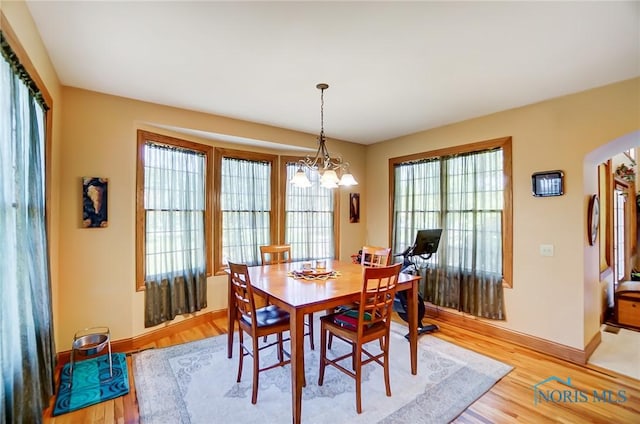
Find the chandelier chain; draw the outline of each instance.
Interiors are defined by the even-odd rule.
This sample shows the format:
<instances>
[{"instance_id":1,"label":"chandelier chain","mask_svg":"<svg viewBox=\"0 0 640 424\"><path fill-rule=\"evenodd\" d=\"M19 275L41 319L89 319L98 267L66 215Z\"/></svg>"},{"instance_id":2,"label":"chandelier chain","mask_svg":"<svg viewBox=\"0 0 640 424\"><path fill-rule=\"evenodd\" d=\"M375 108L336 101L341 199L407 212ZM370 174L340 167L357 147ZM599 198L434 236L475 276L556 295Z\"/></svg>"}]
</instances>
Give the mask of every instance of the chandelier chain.
<instances>
[{"instance_id":1,"label":"chandelier chain","mask_svg":"<svg viewBox=\"0 0 640 424\"><path fill-rule=\"evenodd\" d=\"M321 120L321 127L320 136L322 140L324 137L324 92L325 88L321 88L321 106L320 110Z\"/></svg>"}]
</instances>

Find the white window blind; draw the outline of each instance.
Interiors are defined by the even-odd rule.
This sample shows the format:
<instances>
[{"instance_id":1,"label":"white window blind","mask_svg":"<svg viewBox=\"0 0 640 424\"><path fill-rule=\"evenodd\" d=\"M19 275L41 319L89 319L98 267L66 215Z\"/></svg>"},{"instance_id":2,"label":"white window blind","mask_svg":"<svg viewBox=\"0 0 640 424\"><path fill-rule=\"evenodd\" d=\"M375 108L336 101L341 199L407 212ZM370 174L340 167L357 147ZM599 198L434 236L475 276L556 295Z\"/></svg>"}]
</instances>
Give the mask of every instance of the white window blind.
<instances>
[{"instance_id":1,"label":"white window blind","mask_svg":"<svg viewBox=\"0 0 640 424\"><path fill-rule=\"evenodd\" d=\"M335 254L334 211L334 194L332 190L320 186L318 174L314 172L309 176L312 186L307 188L296 187L291 184L287 184L286 189L285 214L285 243L291 244L292 260L304 260L326 258L333 258ZM294 176L298 168L297 163L287 163L287 182Z\"/></svg>"},{"instance_id":2,"label":"white window blind","mask_svg":"<svg viewBox=\"0 0 640 424\"><path fill-rule=\"evenodd\" d=\"M223 265L230 261L256 265L260 263L259 245L271 244L270 238L271 202L271 176L272 168L271 163L263 161L223 157L221 170L220 209L222 216L222 255Z\"/></svg>"},{"instance_id":3,"label":"white window blind","mask_svg":"<svg viewBox=\"0 0 640 424\"><path fill-rule=\"evenodd\" d=\"M437 253L430 259L431 263L443 266L460 266L465 269L502 274L502 229L504 176L502 148L487 151L475 152L459 155L431 158L418 161L396 164L394 171L394 235L393 252L401 252L413 244L417 231L421 229L443 228L443 236Z\"/></svg>"},{"instance_id":4,"label":"white window blind","mask_svg":"<svg viewBox=\"0 0 640 424\"><path fill-rule=\"evenodd\" d=\"M144 203L146 224L145 229L145 271L147 277L179 272L189 269L205 269L205 223L206 157L202 152L147 142L144 147Z\"/></svg>"}]
</instances>

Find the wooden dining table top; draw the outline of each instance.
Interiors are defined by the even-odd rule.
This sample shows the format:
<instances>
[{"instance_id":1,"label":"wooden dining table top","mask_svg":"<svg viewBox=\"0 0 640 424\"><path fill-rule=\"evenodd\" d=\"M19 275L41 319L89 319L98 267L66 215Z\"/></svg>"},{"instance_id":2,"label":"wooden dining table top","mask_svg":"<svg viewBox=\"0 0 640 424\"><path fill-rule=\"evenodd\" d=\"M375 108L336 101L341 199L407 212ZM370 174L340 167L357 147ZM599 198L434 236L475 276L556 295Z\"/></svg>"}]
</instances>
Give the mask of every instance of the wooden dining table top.
<instances>
[{"instance_id":1,"label":"wooden dining table top","mask_svg":"<svg viewBox=\"0 0 640 424\"><path fill-rule=\"evenodd\" d=\"M353 300L362 290L364 269L362 265L346 261L332 260L327 260L325 270L314 270L318 273L336 271L336 275L324 276L311 279L293 276L294 271L303 271L303 262L296 262L250 267L248 269L253 288L260 293L269 295L290 307L297 308L304 307L308 310L321 310L334 304L339 305ZM402 289L416 277L401 273L398 280L398 291Z\"/></svg>"}]
</instances>

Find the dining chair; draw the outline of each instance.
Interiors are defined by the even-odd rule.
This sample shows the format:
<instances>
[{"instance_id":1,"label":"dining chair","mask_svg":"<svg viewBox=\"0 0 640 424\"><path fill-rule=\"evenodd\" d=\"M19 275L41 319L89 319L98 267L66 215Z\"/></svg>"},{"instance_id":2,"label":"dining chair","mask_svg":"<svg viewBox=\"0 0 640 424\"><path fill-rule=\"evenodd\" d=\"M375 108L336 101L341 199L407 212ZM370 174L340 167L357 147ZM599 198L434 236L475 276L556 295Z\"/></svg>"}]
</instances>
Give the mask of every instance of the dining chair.
<instances>
[{"instance_id":1,"label":"dining chair","mask_svg":"<svg viewBox=\"0 0 640 424\"><path fill-rule=\"evenodd\" d=\"M361 264L364 266L375 266L373 267L387 266L391 264L391 248L380 247L374 246L363 246L362 250L361 259Z\"/></svg>"},{"instance_id":2,"label":"dining chair","mask_svg":"<svg viewBox=\"0 0 640 424\"><path fill-rule=\"evenodd\" d=\"M239 341L240 349L237 382L241 381L244 357L250 354L253 358L253 379L252 404L256 404L258 391L259 373L279 366L283 366L290 363L290 359L285 359L285 354L282 343L290 338L283 339L283 332L290 330L290 314L274 305L270 305L260 308L256 308L253 289L246 264L238 264L229 262L231 285L235 306L236 320L239 324ZM260 368L259 352L277 344L277 356L278 362ZM276 342L259 346L258 339L271 334L277 334ZM244 332L251 336L251 345L244 343Z\"/></svg>"},{"instance_id":3,"label":"dining chair","mask_svg":"<svg viewBox=\"0 0 640 424\"><path fill-rule=\"evenodd\" d=\"M260 249L262 265L270 265L274 264L287 263L291 262L291 245L265 245L259 246ZM310 346L312 350L315 350L314 335L313 313L309 313L307 316L307 322L305 322L309 329L308 333L304 334L309 336ZM267 303L269 300L267 297Z\"/></svg>"},{"instance_id":4,"label":"dining chair","mask_svg":"<svg viewBox=\"0 0 640 424\"><path fill-rule=\"evenodd\" d=\"M361 257L360 262L363 267L381 267L390 265L391 261L391 248L380 247L376 246L363 246L361 253ZM358 306L357 301L351 304L338 306L336 309L337 312L349 310L355 310ZM329 338L328 347L331 348L333 339L333 337L330 333Z\"/></svg>"},{"instance_id":5,"label":"dining chair","mask_svg":"<svg viewBox=\"0 0 640 424\"><path fill-rule=\"evenodd\" d=\"M382 366L384 370L385 387L387 396L391 396L389 369L389 342L391 315L401 264L400 263L385 267L365 267L363 275L363 284L357 311L333 313L320 318L321 328L321 342L320 365L318 385L323 385L326 366L332 366L356 380L356 409L358 413L362 412L361 400L362 384L362 366L374 362ZM327 358L328 335L333 335L351 345L349 353L333 358ZM351 359L351 367L343 366L341 362L347 359ZM373 343L365 349L364 345L377 339L381 343ZM375 353L370 350L374 347L379 345L380 351Z\"/></svg>"},{"instance_id":6,"label":"dining chair","mask_svg":"<svg viewBox=\"0 0 640 424\"><path fill-rule=\"evenodd\" d=\"M291 262L291 249L290 245L263 245L259 246L261 255L261 260L263 265L286 263Z\"/></svg>"}]
</instances>

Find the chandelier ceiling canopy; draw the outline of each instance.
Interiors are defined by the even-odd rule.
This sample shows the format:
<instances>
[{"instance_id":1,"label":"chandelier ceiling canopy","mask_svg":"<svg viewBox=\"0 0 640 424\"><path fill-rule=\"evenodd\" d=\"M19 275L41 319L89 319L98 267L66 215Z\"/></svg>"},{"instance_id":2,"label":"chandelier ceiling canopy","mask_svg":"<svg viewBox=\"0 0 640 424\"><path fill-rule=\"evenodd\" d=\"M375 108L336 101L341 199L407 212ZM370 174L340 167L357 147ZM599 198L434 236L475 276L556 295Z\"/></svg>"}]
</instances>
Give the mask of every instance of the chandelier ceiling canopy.
<instances>
[{"instance_id":1,"label":"chandelier ceiling canopy","mask_svg":"<svg viewBox=\"0 0 640 424\"><path fill-rule=\"evenodd\" d=\"M315 86L321 91L321 126L320 133L318 137L318 149L314 157L308 156L298 162L298 169L295 174L290 183L298 187L309 187L312 185L305 171L316 172L320 173L320 183L322 187L329 188L336 188L339 186L350 186L358 184L349 170L349 163L343 161L342 157L331 157L326 146L326 140L324 134L324 92L329 86L325 83L320 83Z\"/></svg>"}]
</instances>

